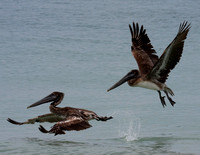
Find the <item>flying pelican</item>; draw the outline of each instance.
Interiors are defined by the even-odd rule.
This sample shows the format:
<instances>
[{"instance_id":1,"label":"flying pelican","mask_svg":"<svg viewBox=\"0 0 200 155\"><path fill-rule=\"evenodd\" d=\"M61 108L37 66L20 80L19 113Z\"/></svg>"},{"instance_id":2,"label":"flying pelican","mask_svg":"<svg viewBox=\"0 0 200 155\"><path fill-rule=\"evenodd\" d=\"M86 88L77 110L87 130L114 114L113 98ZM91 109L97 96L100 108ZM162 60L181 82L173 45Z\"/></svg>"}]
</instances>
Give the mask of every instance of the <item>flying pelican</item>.
<instances>
[{"instance_id":1,"label":"flying pelican","mask_svg":"<svg viewBox=\"0 0 200 155\"><path fill-rule=\"evenodd\" d=\"M138 23L133 22L133 26L129 25L130 30L132 38L132 45L131 47L132 53L137 62L139 70L132 70L120 80L109 89L106 91L109 91L121 85L126 82L127 82L129 86L136 87L141 87L149 89L156 90L159 94L160 99L164 108L166 105L164 98L166 96L161 96L161 92L163 90L172 106L176 103L169 97L168 92L172 96L174 95L173 91L165 84L166 81L170 72L175 66L179 61L181 57L185 40L191 25L184 21L184 22L180 24L178 33L172 42L168 46L164 51L160 58L156 55L156 51L154 50L143 26L139 27Z\"/></svg>"},{"instance_id":2,"label":"flying pelican","mask_svg":"<svg viewBox=\"0 0 200 155\"><path fill-rule=\"evenodd\" d=\"M45 103L51 102L50 106L49 106L51 113L38 116L38 117L31 119L29 119L25 122L18 122L13 120L9 118L6 120L13 124L18 125L29 124L33 124L36 122L41 122L39 123L46 122L58 122L48 131L42 126L40 124L39 130L44 133L51 133L56 135L61 134L65 134L65 130L69 131L74 130L78 131L86 129L92 127L89 123L88 121L94 119L98 121L106 121L110 119L112 119L112 117L102 117L98 116L95 112L83 109L68 107L61 108L56 106L60 104L64 97L64 93L60 92L54 92L42 99L27 107L28 108L34 107Z\"/></svg>"}]
</instances>

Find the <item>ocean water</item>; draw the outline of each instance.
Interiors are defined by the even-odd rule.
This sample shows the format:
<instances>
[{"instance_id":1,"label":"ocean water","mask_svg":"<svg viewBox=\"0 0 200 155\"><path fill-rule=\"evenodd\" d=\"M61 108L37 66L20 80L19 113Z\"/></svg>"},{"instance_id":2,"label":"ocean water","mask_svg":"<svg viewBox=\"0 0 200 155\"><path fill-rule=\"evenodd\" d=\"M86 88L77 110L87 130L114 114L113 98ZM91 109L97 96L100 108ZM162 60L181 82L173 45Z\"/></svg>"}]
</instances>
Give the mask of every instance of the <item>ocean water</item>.
<instances>
[{"instance_id":1,"label":"ocean water","mask_svg":"<svg viewBox=\"0 0 200 155\"><path fill-rule=\"evenodd\" d=\"M30 155L39 154L67 154L71 155L88 154L114 155L129 154L166 154L170 155L195 154L200 154L200 96L199 92L200 88L199 78L200 72L200 54L199 49L200 27L199 0L176 0L163 1L157 0L142 1L130 0L125 1L115 0L104 1L80 0L71 1L67 0L52 0L46 1L36 0L32 1L24 0L0 0L0 7L0 115L0 154L26 154ZM180 62L170 74L166 84L176 93L173 99L177 102L173 108L168 101L166 109L162 107L157 92L140 88L132 88L125 84L108 93L106 90L129 71L138 67L130 51L131 41L128 25L134 21L144 26L151 41L159 56L174 38L178 30L180 22L189 21L192 26L185 43L183 54ZM112 115L115 119L105 122L90 121L92 128L78 132L72 131L62 135L55 136L41 133L38 129L39 124L18 126L8 123L5 119L10 118L21 121L49 112L48 104L26 110L29 105L55 91L61 91L65 93L65 97L60 107L70 106L92 110L103 117ZM49 128L54 124L44 123L44 127Z\"/></svg>"}]
</instances>

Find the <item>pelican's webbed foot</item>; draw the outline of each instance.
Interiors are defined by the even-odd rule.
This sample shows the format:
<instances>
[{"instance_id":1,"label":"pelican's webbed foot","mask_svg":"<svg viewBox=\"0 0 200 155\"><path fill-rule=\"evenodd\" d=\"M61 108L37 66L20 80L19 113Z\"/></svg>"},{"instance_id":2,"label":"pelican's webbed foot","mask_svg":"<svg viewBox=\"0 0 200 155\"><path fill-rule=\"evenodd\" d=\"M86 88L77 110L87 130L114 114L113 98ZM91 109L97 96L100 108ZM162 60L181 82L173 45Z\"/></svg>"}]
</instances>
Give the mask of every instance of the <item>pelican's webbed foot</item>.
<instances>
[{"instance_id":1,"label":"pelican's webbed foot","mask_svg":"<svg viewBox=\"0 0 200 155\"><path fill-rule=\"evenodd\" d=\"M99 117L95 120L100 121L106 121L113 118L112 116L108 117L107 116L103 117Z\"/></svg>"},{"instance_id":2,"label":"pelican's webbed foot","mask_svg":"<svg viewBox=\"0 0 200 155\"><path fill-rule=\"evenodd\" d=\"M165 96L161 96L161 92L159 91L158 90L159 95L163 108L166 106L167 106L165 100L164 101Z\"/></svg>"},{"instance_id":3,"label":"pelican's webbed foot","mask_svg":"<svg viewBox=\"0 0 200 155\"><path fill-rule=\"evenodd\" d=\"M167 91L164 91L168 99L172 106L174 106L174 105L176 102L171 99L168 94Z\"/></svg>"}]
</instances>

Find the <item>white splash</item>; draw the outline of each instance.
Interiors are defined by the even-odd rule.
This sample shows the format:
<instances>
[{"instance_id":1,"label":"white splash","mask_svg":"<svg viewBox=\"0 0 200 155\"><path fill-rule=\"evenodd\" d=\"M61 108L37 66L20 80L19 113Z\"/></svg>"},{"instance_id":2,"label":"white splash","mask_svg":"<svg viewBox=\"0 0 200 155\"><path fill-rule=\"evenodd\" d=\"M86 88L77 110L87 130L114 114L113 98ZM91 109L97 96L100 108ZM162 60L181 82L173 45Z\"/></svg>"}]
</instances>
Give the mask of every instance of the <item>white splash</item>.
<instances>
[{"instance_id":1,"label":"white splash","mask_svg":"<svg viewBox=\"0 0 200 155\"><path fill-rule=\"evenodd\" d=\"M119 132L119 136L122 137L123 137L127 140L125 141L133 141L138 139L140 131L141 126L140 121L138 118L133 120L132 120L129 122L125 124L127 125L123 126L120 126Z\"/></svg>"},{"instance_id":2,"label":"white splash","mask_svg":"<svg viewBox=\"0 0 200 155\"><path fill-rule=\"evenodd\" d=\"M133 141L138 139L140 131L141 126L140 121L140 119L134 115L132 111L123 111L125 112L120 111L118 112L116 112L115 115L119 117L118 119L119 129L118 127L118 132L119 136L125 138L127 142L128 141Z\"/></svg>"}]
</instances>

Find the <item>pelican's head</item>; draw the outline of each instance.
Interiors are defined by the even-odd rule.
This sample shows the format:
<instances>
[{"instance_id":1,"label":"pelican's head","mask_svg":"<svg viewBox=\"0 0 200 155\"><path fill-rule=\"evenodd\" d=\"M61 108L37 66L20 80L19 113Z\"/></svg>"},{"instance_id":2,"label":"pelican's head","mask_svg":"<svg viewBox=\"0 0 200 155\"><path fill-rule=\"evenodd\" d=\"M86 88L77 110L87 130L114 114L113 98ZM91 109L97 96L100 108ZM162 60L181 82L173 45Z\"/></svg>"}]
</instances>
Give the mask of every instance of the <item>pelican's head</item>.
<instances>
[{"instance_id":1,"label":"pelican's head","mask_svg":"<svg viewBox=\"0 0 200 155\"><path fill-rule=\"evenodd\" d=\"M139 71L137 70L132 70L127 74L120 80L116 83L110 88L106 91L109 91L116 88L117 87L121 85L126 82L130 82L128 81L136 79L139 77Z\"/></svg>"},{"instance_id":2,"label":"pelican's head","mask_svg":"<svg viewBox=\"0 0 200 155\"><path fill-rule=\"evenodd\" d=\"M55 106L59 104L62 100L64 96L64 93L60 92L54 92L49 95L38 101L31 105L26 108L29 108L34 107L45 103L52 102L51 104Z\"/></svg>"}]
</instances>

